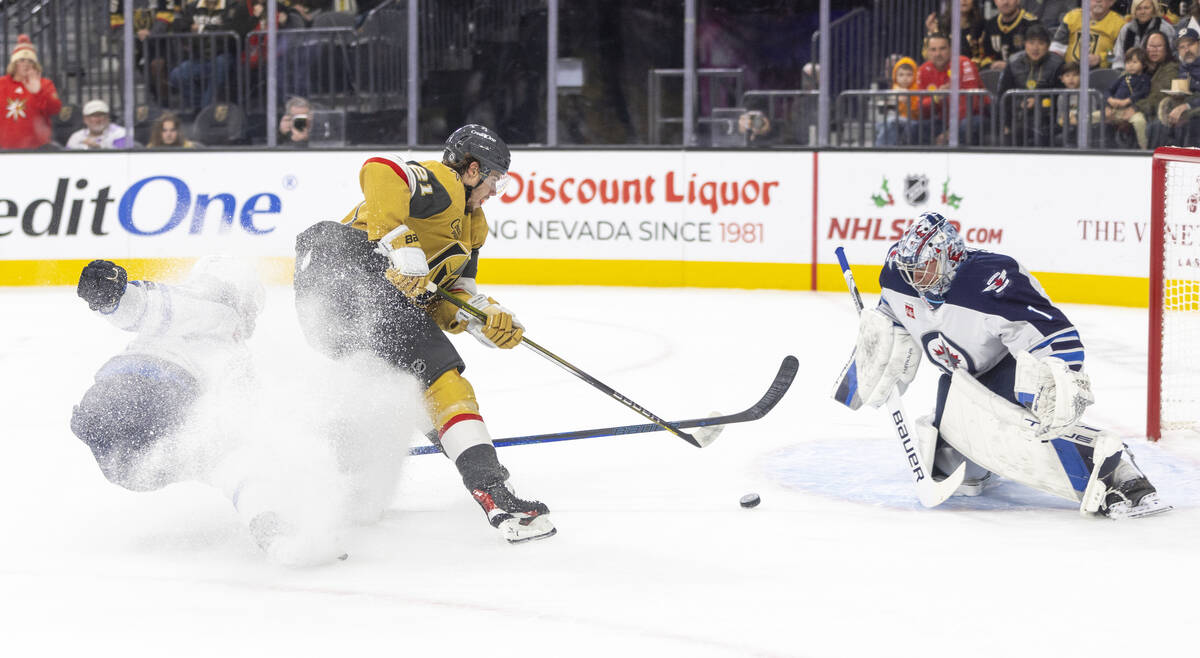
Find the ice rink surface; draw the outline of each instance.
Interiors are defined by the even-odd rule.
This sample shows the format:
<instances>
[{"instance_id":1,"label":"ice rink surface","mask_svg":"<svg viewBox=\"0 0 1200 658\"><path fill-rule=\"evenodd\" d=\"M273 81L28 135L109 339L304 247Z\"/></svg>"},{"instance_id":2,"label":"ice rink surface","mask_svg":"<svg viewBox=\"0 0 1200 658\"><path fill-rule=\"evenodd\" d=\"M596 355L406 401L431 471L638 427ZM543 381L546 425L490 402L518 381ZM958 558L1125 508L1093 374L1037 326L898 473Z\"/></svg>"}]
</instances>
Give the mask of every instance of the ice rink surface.
<instances>
[{"instance_id":1,"label":"ice rink surface","mask_svg":"<svg viewBox=\"0 0 1200 658\"><path fill-rule=\"evenodd\" d=\"M1146 311L1066 305L1083 338L1097 402L1084 418L1123 436L1174 512L1126 523L1081 518L1071 505L1010 483L929 511L916 504L901 453L883 411L850 412L829 398L830 387L854 341L856 317L845 293L494 286L486 290L519 315L531 338L661 416L674 419L738 411L757 401L787 353L801 358L800 376L777 408L761 421L731 426L704 451L663 433L501 449L518 492L547 502L559 532L549 540L510 547L491 529L444 457L409 457L382 521L346 531L347 561L301 571L268 564L220 493L199 483L176 484L155 493L130 493L106 482L85 447L68 429L69 415L100 365L131 338L91 314L70 288L0 288L0 419L0 656L697 656L1200 656L1194 601L1200 588L1200 437L1173 437L1155 446L1144 441ZM642 422L639 416L527 350L487 350L468 336L455 337L486 419L496 437ZM273 288L252 345L261 373L318 362L297 329L288 288ZM905 401L913 417L932 405L935 370L926 362ZM762 495L760 507L741 510L737 500L748 491Z\"/></svg>"}]
</instances>

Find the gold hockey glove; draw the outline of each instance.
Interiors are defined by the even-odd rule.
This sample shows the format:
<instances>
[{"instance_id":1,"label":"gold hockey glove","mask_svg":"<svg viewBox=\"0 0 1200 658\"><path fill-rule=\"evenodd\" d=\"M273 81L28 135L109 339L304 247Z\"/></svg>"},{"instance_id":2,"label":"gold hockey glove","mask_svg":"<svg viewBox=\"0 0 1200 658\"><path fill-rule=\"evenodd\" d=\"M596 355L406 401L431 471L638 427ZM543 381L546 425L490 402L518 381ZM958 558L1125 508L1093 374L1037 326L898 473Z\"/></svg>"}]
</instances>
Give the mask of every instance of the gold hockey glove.
<instances>
[{"instance_id":1,"label":"gold hockey glove","mask_svg":"<svg viewBox=\"0 0 1200 658\"><path fill-rule=\"evenodd\" d=\"M466 323L467 331L477 338L482 344L503 349L511 349L520 343L523 337L524 327L510 311L485 295L477 294L468 301L473 306L484 312L488 316L485 322L460 309L455 316L457 321Z\"/></svg>"},{"instance_id":2,"label":"gold hockey glove","mask_svg":"<svg viewBox=\"0 0 1200 658\"><path fill-rule=\"evenodd\" d=\"M389 266L385 273L386 278L407 297L414 300L426 292L426 285L428 281L429 271L425 256L416 233L402 223L379 240L376 251L389 259Z\"/></svg>"}]
</instances>

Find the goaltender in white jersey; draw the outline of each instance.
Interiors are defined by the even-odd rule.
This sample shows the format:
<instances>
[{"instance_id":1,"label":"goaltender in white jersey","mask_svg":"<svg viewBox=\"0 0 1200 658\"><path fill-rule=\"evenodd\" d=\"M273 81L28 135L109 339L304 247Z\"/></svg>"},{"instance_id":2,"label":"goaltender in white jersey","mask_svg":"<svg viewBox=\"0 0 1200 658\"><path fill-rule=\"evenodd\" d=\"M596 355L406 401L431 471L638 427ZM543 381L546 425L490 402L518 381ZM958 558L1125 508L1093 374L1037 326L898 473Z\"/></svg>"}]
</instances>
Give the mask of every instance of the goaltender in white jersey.
<instances>
[{"instance_id":1,"label":"goaltender in white jersey","mask_svg":"<svg viewBox=\"0 0 1200 658\"><path fill-rule=\"evenodd\" d=\"M1080 511L1117 518L1143 516L1169 510L1125 447L1112 433L1082 424L1079 417L1094 400L1084 368L1085 350L1079 331L1049 299L1035 278L1017 261L1005 255L966 248L954 225L939 213L927 212L891 247L880 276L881 296L879 306L863 313L855 351L835 390L835 398L852 408L882 405L896 386L902 394L915 375L922 353L942 371L934 414L917 419L917 446L935 481L953 472L966 461L965 479L957 494L980 495L992 480L993 473L1080 503Z\"/></svg>"}]
</instances>

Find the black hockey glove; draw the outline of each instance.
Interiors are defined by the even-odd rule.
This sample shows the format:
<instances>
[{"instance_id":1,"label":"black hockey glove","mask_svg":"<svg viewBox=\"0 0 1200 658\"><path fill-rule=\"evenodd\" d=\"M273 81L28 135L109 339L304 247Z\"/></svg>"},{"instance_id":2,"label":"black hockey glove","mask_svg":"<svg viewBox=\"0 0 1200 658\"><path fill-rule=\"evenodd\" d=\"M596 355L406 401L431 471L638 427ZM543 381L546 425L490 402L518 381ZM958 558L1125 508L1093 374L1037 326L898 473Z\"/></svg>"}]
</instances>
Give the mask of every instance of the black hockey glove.
<instances>
[{"instance_id":1,"label":"black hockey glove","mask_svg":"<svg viewBox=\"0 0 1200 658\"><path fill-rule=\"evenodd\" d=\"M78 296L87 301L91 310L100 310L115 307L124 293L127 285L127 273L125 269L115 263L104 260L94 260L82 270L77 289Z\"/></svg>"}]
</instances>

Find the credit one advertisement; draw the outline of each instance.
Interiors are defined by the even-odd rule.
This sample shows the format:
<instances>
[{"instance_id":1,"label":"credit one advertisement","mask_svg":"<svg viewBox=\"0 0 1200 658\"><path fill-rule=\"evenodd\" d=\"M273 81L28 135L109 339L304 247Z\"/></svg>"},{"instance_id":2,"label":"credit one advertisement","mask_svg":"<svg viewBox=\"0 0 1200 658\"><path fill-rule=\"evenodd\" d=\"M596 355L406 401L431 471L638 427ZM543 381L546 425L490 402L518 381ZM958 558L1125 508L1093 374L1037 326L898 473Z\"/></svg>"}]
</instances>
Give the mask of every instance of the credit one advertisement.
<instances>
[{"instance_id":1,"label":"credit one advertisement","mask_svg":"<svg viewBox=\"0 0 1200 658\"><path fill-rule=\"evenodd\" d=\"M967 153L879 153L829 152L820 154L817 227L819 263L836 264L833 248L844 244L850 263L881 266L889 247L922 212L937 211L956 223L968 246L1010 254L1032 271L1146 278L1148 270L1151 157Z\"/></svg>"},{"instance_id":2,"label":"credit one advertisement","mask_svg":"<svg viewBox=\"0 0 1200 658\"><path fill-rule=\"evenodd\" d=\"M8 154L0 157L8 174L0 195L0 260L120 258L187 258L220 251L267 257L292 257L295 235L318 220L341 220L362 198L357 175L365 159L382 153L408 160L440 159L440 152L368 151L215 152L152 153ZM484 258L697 261L764 263L805 263L811 259L812 153L687 153L679 151L518 151L514 151L509 188L484 204L491 230Z\"/></svg>"}]
</instances>

